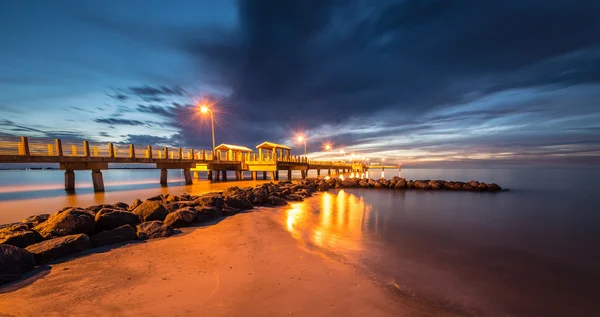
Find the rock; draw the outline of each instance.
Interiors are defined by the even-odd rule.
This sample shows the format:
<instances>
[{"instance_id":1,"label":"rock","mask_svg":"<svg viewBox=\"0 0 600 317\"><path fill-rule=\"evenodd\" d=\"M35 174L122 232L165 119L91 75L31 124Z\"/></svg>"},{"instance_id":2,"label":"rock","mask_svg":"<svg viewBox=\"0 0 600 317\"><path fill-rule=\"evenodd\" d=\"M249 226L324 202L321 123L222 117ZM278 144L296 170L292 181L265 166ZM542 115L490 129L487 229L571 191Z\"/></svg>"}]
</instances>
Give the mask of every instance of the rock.
<instances>
[{"instance_id":1,"label":"rock","mask_svg":"<svg viewBox=\"0 0 600 317\"><path fill-rule=\"evenodd\" d=\"M218 210L222 210L222 209L224 205L224 199L222 195L215 193L209 193L201 196L194 200L195 201L193 202L199 206L208 207L214 207Z\"/></svg>"},{"instance_id":2,"label":"rock","mask_svg":"<svg viewBox=\"0 0 600 317\"><path fill-rule=\"evenodd\" d=\"M359 186L363 188L367 188L370 187L368 181L363 179L363 181L362 179L359 183Z\"/></svg>"},{"instance_id":3,"label":"rock","mask_svg":"<svg viewBox=\"0 0 600 317\"><path fill-rule=\"evenodd\" d=\"M133 212L139 216L140 220L144 222L149 221L158 220L163 221L167 215L167 211L163 205L160 202L147 200L133 210Z\"/></svg>"},{"instance_id":4,"label":"rock","mask_svg":"<svg viewBox=\"0 0 600 317\"><path fill-rule=\"evenodd\" d=\"M129 209L129 205L123 202L118 202L112 205L112 207L116 209L127 210Z\"/></svg>"},{"instance_id":5,"label":"rock","mask_svg":"<svg viewBox=\"0 0 600 317\"><path fill-rule=\"evenodd\" d=\"M358 185L358 183L356 179L344 179L341 183L341 187L344 188L348 188L357 187Z\"/></svg>"},{"instance_id":6,"label":"rock","mask_svg":"<svg viewBox=\"0 0 600 317\"><path fill-rule=\"evenodd\" d=\"M300 195L296 194L291 194L287 196L287 200L294 201L303 201L303 199Z\"/></svg>"},{"instance_id":7,"label":"rock","mask_svg":"<svg viewBox=\"0 0 600 317\"><path fill-rule=\"evenodd\" d=\"M127 224L107 231L104 231L93 236L90 239L93 246L96 247L114 244L121 242L133 240L137 238L135 230L131 225Z\"/></svg>"},{"instance_id":8,"label":"rock","mask_svg":"<svg viewBox=\"0 0 600 317\"><path fill-rule=\"evenodd\" d=\"M148 201L157 201L162 202L164 197L162 194L160 194L155 196L154 196L147 199L145 200Z\"/></svg>"},{"instance_id":9,"label":"rock","mask_svg":"<svg viewBox=\"0 0 600 317\"><path fill-rule=\"evenodd\" d=\"M452 185L451 189L454 190L462 190L464 184L460 182L454 182Z\"/></svg>"},{"instance_id":10,"label":"rock","mask_svg":"<svg viewBox=\"0 0 600 317\"><path fill-rule=\"evenodd\" d=\"M99 205L96 205L90 206L84 209L93 212L94 214L96 213L103 208L114 208L113 205L107 204L103 204Z\"/></svg>"},{"instance_id":11,"label":"rock","mask_svg":"<svg viewBox=\"0 0 600 317\"><path fill-rule=\"evenodd\" d=\"M330 187L327 182L322 182L320 183L319 183L316 189L319 191L328 191Z\"/></svg>"},{"instance_id":12,"label":"rock","mask_svg":"<svg viewBox=\"0 0 600 317\"><path fill-rule=\"evenodd\" d=\"M222 214L225 216L231 216L237 214L239 211L239 209L228 206L224 206L222 210Z\"/></svg>"},{"instance_id":13,"label":"rock","mask_svg":"<svg viewBox=\"0 0 600 317\"><path fill-rule=\"evenodd\" d=\"M407 184L406 179L402 178L401 178L395 183L394 188L397 189L402 189L406 188Z\"/></svg>"},{"instance_id":14,"label":"rock","mask_svg":"<svg viewBox=\"0 0 600 317\"><path fill-rule=\"evenodd\" d=\"M419 189L429 189L432 187L429 185L429 181L425 180L416 180L414 184L414 188Z\"/></svg>"},{"instance_id":15,"label":"rock","mask_svg":"<svg viewBox=\"0 0 600 317\"><path fill-rule=\"evenodd\" d=\"M184 201L180 200L180 201L170 203L165 206L167 213L170 213L182 208L187 207L194 207L196 204L192 201Z\"/></svg>"},{"instance_id":16,"label":"rock","mask_svg":"<svg viewBox=\"0 0 600 317\"><path fill-rule=\"evenodd\" d=\"M194 208L196 212L196 217L193 222L202 222L214 219L222 215L222 212L213 207L194 207Z\"/></svg>"},{"instance_id":17,"label":"rock","mask_svg":"<svg viewBox=\"0 0 600 317\"><path fill-rule=\"evenodd\" d=\"M271 205L276 206L283 206L288 204L285 200L279 197L275 196L270 196L269 199Z\"/></svg>"},{"instance_id":18,"label":"rock","mask_svg":"<svg viewBox=\"0 0 600 317\"><path fill-rule=\"evenodd\" d=\"M35 266L35 259L32 254L24 249L11 245L0 245L0 285L17 280L22 274L32 270Z\"/></svg>"},{"instance_id":19,"label":"rock","mask_svg":"<svg viewBox=\"0 0 600 317\"><path fill-rule=\"evenodd\" d=\"M33 226L35 226L46 221L47 221L50 216L50 214L40 214L38 215L33 215L26 218L21 221L24 223L28 223L32 225Z\"/></svg>"},{"instance_id":20,"label":"rock","mask_svg":"<svg viewBox=\"0 0 600 317\"><path fill-rule=\"evenodd\" d=\"M88 249L92 247L89 237L85 234L76 234L59 237L28 246L26 250L33 254L36 260L36 263L41 264L79 252Z\"/></svg>"},{"instance_id":21,"label":"rock","mask_svg":"<svg viewBox=\"0 0 600 317\"><path fill-rule=\"evenodd\" d=\"M85 234L90 234L94 233L95 225L94 213L87 210L75 207L65 210L56 212L50 216L48 220L34 227L33 230L37 232L45 239L82 233Z\"/></svg>"},{"instance_id":22,"label":"rock","mask_svg":"<svg viewBox=\"0 0 600 317\"><path fill-rule=\"evenodd\" d=\"M470 181L467 183L470 187L475 188L477 188L479 186L479 182L473 180L471 181Z\"/></svg>"},{"instance_id":23,"label":"rock","mask_svg":"<svg viewBox=\"0 0 600 317\"><path fill-rule=\"evenodd\" d=\"M97 213L95 217L96 225L96 231L103 231L113 229L124 225L128 225L135 226L141 222L140 218L137 214L127 211L116 209L103 208Z\"/></svg>"},{"instance_id":24,"label":"rock","mask_svg":"<svg viewBox=\"0 0 600 317\"><path fill-rule=\"evenodd\" d=\"M406 188L412 189L413 187L414 189L414 182L412 180L408 180L410 181L407 181Z\"/></svg>"},{"instance_id":25,"label":"rock","mask_svg":"<svg viewBox=\"0 0 600 317\"><path fill-rule=\"evenodd\" d=\"M484 183L480 183L477 188L478 190L483 191L487 191L487 187L488 188L486 184Z\"/></svg>"},{"instance_id":26,"label":"rock","mask_svg":"<svg viewBox=\"0 0 600 317\"><path fill-rule=\"evenodd\" d=\"M488 192L489 191L496 192L496 191L500 191L502 190L501 187L494 183L490 183L492 184L486 184Z\"/></svg>"},{"instance_id":27,"label":"rock","mask_svg":"<svg viewBox=\"0 0 600 317\"><path fill-rule=\"evenodd\" d=\"M374 188L383 188L385 187L382 183L378 182L377 181L374 185Z\"/></svg>"},{"instance_id":28,"label":"rock","mask_svg":"<svg viewBox=\"0 0 600 317\"><path fill-rule=\"evenodd\" d=\"M30 245L38 242L41 238L38 234L30 230L28 224L18 224L16 225L10 226L0 229L0 244L12 245L17 247L24 248Z\"/></svg>"},{"instance_id":29,"label":"rock","mask_svg":"<svg viewBox=\"0 0 600 317\"><path fill-rule=\"evenodd\" d=\"M438 190L443 188L443 187L439 182L435 181L430 181L429 184L429 188L433 190Z\"/></svg>"},{"instance_id":30,"label":"rock","mask_svg":"<svg viewBox=\"0 0 600 317\"><path fill-rule=\"evenodd\" d=\"M144 239L151 239L158 238L167 237L171 236L174 232L170 226L164 225L162 221L155 220L157 221L152 221L144 222L136 226L136 233L138 238L143 240Z\"/></svg>"},{"instance_id":31,"label":"rock","mask_svg":"<svg viewBox=\"0 0 600 317\"><path fill-rule=\"evenodd\" d=\"M222 195L225 197L230 196L238 196L241 194L242 190L237 186L233 186L224 190Z\"/></svg>"},{"instance_id":32,"label":"rock","mask_svg":"<svg viewBox=\"0 0 600 317\"><path fill-rule=\"evenodd\" d=\"M268 190L262 188L258 188L253 190L253 199L251 200L251 204L260 206L268 202L269 195Z\"/></svg>"},{"instance_id":33,"label":"rock","mask_svg":"<svg viewBox=\"0 0 600 317\"><path fill-rule=\"evenodd\" d=\"M190 207L186 207L178 210L167 215L165 219L164 224L171 227L176 228L188 226L196 219L197 213L194 208Z\"/></svg>"},{"instance_id":34,"label":"rock","mask_svg":"<svg viewBox=\"0 0 600 317\"><path fill-rule=\"evenodd\" d=\"M472 188L468 183L466 185L465 183L462 187L463 190L467 190L468 191L473 190L473 186Z\"/></svg>"},{"instance_id":35,"label":"rock","mask_svg":"<svg viewBox=\"0 0 600 317\"><path fill-rule=\"evenodd\" d=\"M180 197L176 196L177 195L172 195L168 194L163 200L164 202L168 204L171 203L176 202L180 200Z\"/></svg>"},{"instance_id":36,"label":"rock","mask_svg":"<svg viewBox=\"0 0 600 317\"><path fill-rule=\"evenodd\" d=\"M138 206L142 204L142 201L139 199L135 199L133 203L129 206L128 210L131 211L138 207Z\"/></svg>"},{"instance_id":37,"label":"rock","mask_svg":"<svg viewBox=\"0 0 600 317\"><path fill-rule=\"evenodd\" d=\"M381 187L387 187L385 188L389 187L389 182L384 178L381 179L377 182L379 183L383 186Z\"/></svg>"},{"instance_id":38,"label":"rock","mask_svg":"<svg viewBox=\"0 0 600 317\"><path fill-rule=\"evenodd\" d=\"M225 205L229 207L244 210L252 209L253 207L252 203L245 198L240 196L226 196L225 199Z\"/></svg>"}]
</instances>

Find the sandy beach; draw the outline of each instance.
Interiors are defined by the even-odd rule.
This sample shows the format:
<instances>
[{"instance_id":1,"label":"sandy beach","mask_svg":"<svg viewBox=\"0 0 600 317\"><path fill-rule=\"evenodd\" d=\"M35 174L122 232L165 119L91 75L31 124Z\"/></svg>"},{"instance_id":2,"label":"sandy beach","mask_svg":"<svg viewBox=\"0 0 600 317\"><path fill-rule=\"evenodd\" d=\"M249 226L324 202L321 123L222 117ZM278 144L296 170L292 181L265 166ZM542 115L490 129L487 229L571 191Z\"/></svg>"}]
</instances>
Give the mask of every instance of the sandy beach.
<instances>
[{"instance_id":1,"label":"sandy beach","mask_svg":"<svg viewBox=\"0 0 600 317\"><path fill-rule=\"evenodd\" d=\"M252 212L239 214L210 225L185 229L174 237L124 245L110 249L95 249L90 253L53 264L45 269L38 269L28 278L0 289L0 316L244 316L428 316L441 315L436 310L397 296L375 284L345 265L304 249L263 209L256 209Z\"/></svg>"}]
</instances>

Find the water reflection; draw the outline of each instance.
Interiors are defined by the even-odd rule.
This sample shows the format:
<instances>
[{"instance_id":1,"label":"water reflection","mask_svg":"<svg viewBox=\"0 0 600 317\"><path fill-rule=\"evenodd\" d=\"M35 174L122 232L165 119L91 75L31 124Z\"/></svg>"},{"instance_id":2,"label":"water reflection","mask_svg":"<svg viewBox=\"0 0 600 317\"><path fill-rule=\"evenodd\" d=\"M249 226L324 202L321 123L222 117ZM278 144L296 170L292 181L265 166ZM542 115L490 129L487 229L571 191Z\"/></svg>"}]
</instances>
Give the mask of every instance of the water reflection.
<instances>
[{"instance_id":1,"label":"water reflection","mask_svg":"<svg viewBox=\"0 0 600 317\"><path fill-rule=\"evenodd\" d=\"M376 228L376 226L369 226L370 216L373 212L370 204L366 204L362 197L340 190L336 193L323 193L319 200L312 200L291 204L286 211L286 228L294 238L304 245L319 247L349 254L363 251L363 235L369 233L370 228Z\"/></svg>"}]
</instances>

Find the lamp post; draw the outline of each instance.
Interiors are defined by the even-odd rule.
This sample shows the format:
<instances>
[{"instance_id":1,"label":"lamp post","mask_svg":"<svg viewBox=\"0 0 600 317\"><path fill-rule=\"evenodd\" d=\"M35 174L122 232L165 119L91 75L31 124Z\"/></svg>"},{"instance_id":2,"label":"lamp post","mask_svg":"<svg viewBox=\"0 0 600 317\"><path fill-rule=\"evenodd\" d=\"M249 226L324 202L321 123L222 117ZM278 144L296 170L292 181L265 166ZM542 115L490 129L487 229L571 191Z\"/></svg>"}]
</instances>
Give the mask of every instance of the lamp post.
<instances>
[{"instance_id":1,"label":"lamp post","mask_svg":"<svg viewBox=\"0 0 600 317\"><path fill-rule=\"evenodd\" d=\"M209 113L211 118L212 136L212 142L213 158L214 160L215 151L215 147L216 147L215 143L215 139L214 120L214 115L211 109L208 107L204 105L202 107L201 105L200 111L203 113Z\"/></svg>"},{"instance_id":2,"label":"lamp post","mask_svg":"<svg viewBox=\"0 0 600 317\"><path fill-rule=\"evenodd\" d=\"M305 137L301 136L300 136L296 139L300 142L303 142L304 144L304 154L306 157L307 153L307 143L306 143L307 141Z\"/></svg>"}]
</instances>

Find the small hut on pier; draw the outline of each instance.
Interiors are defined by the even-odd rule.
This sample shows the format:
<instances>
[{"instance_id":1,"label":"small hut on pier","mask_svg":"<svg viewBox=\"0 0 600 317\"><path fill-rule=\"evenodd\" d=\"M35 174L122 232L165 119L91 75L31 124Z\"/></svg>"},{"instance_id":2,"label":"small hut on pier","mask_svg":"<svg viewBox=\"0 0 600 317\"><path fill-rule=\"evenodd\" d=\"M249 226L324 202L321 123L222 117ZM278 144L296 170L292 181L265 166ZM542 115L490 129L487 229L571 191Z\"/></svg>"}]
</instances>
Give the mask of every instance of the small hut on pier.
<instances>
[{"instance_id":1,"label":"small hut on pier","mask_svg":"<svg viewBox=\"0 0 600 317\"><path fill-rule=\"evenodd\" d=\"M270 161L285 160L289 160L291 155L291 148L287 146L270 142L264 142L256 146L258 150L259 156L259 161Z\"/></svg>"},{"instance_id":2,"label":"small hut on pier","mask_svg":"<svg viewBox=\"0 0 600 317\"><path fill-rule=\"evenodd\" d=\"M242 162L246 160L246 156L252 151L251 149L243 146L227 144L221 144L215 148L215 150L218 160L223 161L242 161Z\"/></svg>"}]
</instances>

